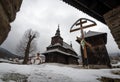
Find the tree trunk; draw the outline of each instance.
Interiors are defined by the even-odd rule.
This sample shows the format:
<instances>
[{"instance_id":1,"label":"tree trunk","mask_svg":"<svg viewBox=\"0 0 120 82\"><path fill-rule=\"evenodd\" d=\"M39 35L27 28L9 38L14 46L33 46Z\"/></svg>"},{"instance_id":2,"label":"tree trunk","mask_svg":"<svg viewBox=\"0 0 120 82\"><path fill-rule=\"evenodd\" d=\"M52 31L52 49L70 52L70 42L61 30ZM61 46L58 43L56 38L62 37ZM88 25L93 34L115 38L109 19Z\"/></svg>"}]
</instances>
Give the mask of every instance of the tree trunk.
<instances>
[{"instance_id":1,"label":"tree trunk","mask_svg":"<svg viewBox=\"0 0 120 82\"><path fill-rule=\"evenodd\" d=\"M25 52L25 56L24 59L23 64L27 64L29 56L30 45L32 40L29 40L29 41L26 48Z\"/></svg>"},{"instance_id":2,"label":"tree trunk","mask_svg":"<svg viewBox=\"0 0 120 82\"><path fill-rule=\"evenodd\" d=\"M25 51L25 55L24 59L23 64L27 64L29 56L30 43L29 42Z\"/></svg>"}]
</instances>

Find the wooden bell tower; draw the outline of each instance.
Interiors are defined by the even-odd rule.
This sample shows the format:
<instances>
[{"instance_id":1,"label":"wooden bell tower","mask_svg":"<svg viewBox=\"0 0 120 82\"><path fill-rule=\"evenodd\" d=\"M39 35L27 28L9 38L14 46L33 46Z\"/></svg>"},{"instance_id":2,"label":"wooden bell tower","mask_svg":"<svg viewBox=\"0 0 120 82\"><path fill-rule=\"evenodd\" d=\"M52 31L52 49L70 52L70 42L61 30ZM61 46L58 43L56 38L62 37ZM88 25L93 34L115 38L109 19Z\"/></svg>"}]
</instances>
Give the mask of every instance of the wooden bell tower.
<instances>
[{"instance_id":1,"label":"wooden bell tower","mask_svg":"<svg viewBox=\"0 0 120 82\"><path fill-rule=\"evenodd\" d=\"M87 54L88 58L88 64L91 65L97 65L101 66L99 65L104 66L111 67L110 62L110 61L107 50L105 44L106 46L107 40L107 33L103 33L99 32L90 31L88 32L84 35L85 39L85 41L86 41L92 45L92 50L88 47L86 47ZM83 56L83 51L81 50L83 64L85 62ZM80 43L78 39L77 38L77 42Z\"/></svg>"}]
</instances>

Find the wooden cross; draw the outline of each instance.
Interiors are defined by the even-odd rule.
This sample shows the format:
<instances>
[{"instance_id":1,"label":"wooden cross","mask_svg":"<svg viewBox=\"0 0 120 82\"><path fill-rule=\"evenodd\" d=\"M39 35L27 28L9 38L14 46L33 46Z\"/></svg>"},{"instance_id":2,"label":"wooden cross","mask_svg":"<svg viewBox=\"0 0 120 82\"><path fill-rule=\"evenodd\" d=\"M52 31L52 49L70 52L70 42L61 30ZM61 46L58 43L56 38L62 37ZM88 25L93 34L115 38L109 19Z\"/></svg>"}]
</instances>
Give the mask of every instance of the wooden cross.
<instances>
[{"instance_id":1,"label":"wooden cross","mask_svg":"<svg viewBox=\"0 0 120 82\"><path fill-rule=\"evenodd\" d=\"M86 45L87 47L88 45L91 49L91 45L85 41L84 36L83 29L91 27L97 25L94 21L84 18L82 18L78 19L72 26L71 25L70 32L72 32L76 31L81 30L81 38L77 38L79 37L76 38L80 40L80 43L82 47L83 52L83 56L87 63L84 65L88 66L87 55ZM84 26L82 25L88 22L87 21L91 22L93 24L91 24ZM77 26L80 25L80 27L76 28L72 28L75 26Z\"/></svg>"}]
</instances>

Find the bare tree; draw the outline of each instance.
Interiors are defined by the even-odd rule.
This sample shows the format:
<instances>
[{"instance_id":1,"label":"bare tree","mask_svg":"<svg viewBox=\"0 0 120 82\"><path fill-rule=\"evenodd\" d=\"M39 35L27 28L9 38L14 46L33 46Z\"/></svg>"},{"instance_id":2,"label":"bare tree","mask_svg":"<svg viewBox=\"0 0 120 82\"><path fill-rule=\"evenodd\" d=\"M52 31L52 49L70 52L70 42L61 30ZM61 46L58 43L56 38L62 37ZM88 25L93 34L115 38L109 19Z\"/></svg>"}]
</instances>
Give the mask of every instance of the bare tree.
<instances>
[{"instance_id":1,"label":"bare tree","mask_svg":"<svg viewBox=\"0 0 120 82\"><path fill-rule=\"evenodd\" d=\"M18 54L19 54L24 57L23 64L27 64L29 56L29 54L33 54L37 49L37 45L36 41L39 36L39 33L35 31L34 31L31 29L30 29L25 32L23 37L22 38L22 39L18 45L16 49L18 50L16 50Z\"/></svg>"}]
</instances>

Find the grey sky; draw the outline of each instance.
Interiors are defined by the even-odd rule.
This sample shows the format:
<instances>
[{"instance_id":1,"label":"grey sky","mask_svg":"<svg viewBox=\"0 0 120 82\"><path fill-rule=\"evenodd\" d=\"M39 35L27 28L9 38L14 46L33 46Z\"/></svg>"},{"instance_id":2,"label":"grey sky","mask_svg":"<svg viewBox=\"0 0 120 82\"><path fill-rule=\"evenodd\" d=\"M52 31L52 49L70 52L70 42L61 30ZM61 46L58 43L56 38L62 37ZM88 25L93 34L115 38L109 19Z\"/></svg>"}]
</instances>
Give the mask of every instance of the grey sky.
<instances>
[{"instance_id":1,"label":"grey sky","mask_svg":"<svg viewBox=\"0 0 120 82\"><path fill-rule=\"evenodd\" d=\"M61 37L62 36L64 40L64 41L68 43L69 45L70 41L72 41L73 47L78 54L79 52L79 44L74 40L76 40L76 36L80 36L80 32L79 31L74 33L69 33L70 28L73 23L80 18L87 18L93 20L97 22L97 26L93 27L90 28L85 30L86 31L90 30L94 31L103 32L107 32L108 34L108 38L107 49L109 53L113 52L117 52L120 51L117 46L107 26L99 22L82 12L67 4L60 0L23 0L23 2L20 10L17 14L17 16L15 20L11 25L12 28L10 33L9 34L8 38L6 40L2 45L2 47L3 47L14 53L15 53L16 46L19 42L19 41L24 33L27 29L31 28L34 30L38 31L40 34L40 36L38 42L38 47L40 52L44 52L45 51L47 46L50 45L51 39L51 37L55 35L56 29L58 28L58 24L60 24Z\"/></svg>"}]
</instances>

